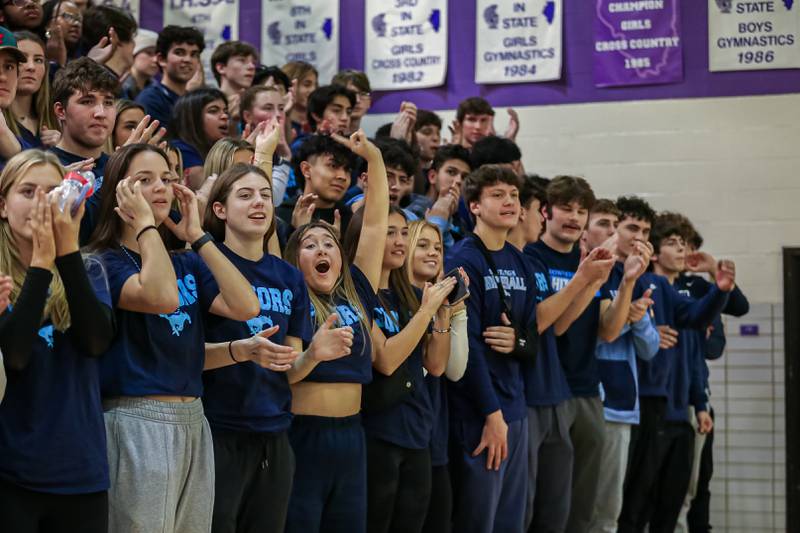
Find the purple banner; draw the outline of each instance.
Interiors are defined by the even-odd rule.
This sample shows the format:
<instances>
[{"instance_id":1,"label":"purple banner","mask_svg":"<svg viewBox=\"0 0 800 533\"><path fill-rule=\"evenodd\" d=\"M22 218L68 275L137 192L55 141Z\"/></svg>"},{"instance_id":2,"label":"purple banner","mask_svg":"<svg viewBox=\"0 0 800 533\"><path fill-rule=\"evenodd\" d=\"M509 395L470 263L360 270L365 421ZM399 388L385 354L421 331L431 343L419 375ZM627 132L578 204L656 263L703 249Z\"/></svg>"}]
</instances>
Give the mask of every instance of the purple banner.
<instances>
[{"instance_id":1,"label":"purple banner","mask_svg":"<svg viewBox=\"0 0 800 533\"><path fill-rule=\"evenodd\" d=\"M682 44L680 25L679 0L595 0L594 43L594 60L593 65L594 83L598 87L674 83L683 81Z\"/></svg>"}]
</instances>

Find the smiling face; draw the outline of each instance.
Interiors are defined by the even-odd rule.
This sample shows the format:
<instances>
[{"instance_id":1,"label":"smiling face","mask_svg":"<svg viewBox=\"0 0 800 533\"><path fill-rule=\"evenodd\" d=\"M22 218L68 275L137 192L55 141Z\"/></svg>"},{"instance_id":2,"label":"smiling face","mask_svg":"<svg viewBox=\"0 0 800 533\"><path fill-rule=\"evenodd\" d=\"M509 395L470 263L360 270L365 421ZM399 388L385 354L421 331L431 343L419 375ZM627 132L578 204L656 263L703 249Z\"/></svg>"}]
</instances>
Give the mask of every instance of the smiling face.
<instances>
[{"instance_id":1,"label":"smiling face","mask_svg":"<svg viewBox=\"0 0 800 533\"><path fill-rule=\"evenodd\" d=\"M273 213L272 194L270 184L263 176L251 172L243 176L232 185L224 204L220 202L214 202L213 209L216 216L225 222L227 230L252 240L262 239L267 232L273 220Z\"/></svg>"},{"instance_id":2,"label":"smiling face","mask_svg":"<svg viewBox=\"0 0 800 533\"><path fill-rule=\"evenodd\" d=\"M298 252L298 267L303 274L306 283L311 290L318 294L330 294L333 290L342 273L342 251L330 231L323 227L312 227L306 231L300 240Z\"/></svg>"},{"instance_id":3,"label":"smiling face","mask_svg":"<svg viewBox=\"0 0 800 533\"><path fill-rule=\"evenodd\" d=\"M166 58L159 56L158 61L159 65L164 72L164 75L175 83L184 84L188 82L195 73L200 64L200 52L199 48L196 44L184 43L175 43L170 48Z\"/></svg>"},{"instance_id":4,"label":"smiling face","mask_svg":"<svg viewBox=\"0 0 800 533\"><path fill-rule=\"evenodd\" d=\"M430 227L425 226L421 231L415 247L411 252L412 270L414 279L420 282L436 280L442 268L443 248L439 232Z\"/></svg>"},{"instance_id":5,"label":"smiling face","mask_svg":"<svg viewBox=\"0 0 800 533\"><path fill-rule=\"evenodd\" d=\"M519 192L517 187L503 182L499 182L492 185L485 186L481 191L479 201L470 203L470 210L482 223L491 228L511 230L518 222L520 210Z\"/></svg>"},{"instance_id":6,"label":"smiling face","mask_svg":"<svg viewBox=\"0 0 800 533\"><path fill-rule=\"evenodd\" d=\"M54 109L56 116L63 127L63 136L73 143L88 149L96 149L102 147L113 130L116 114L114 94L90 89L88 92L78 91L70 96L65 107L57 101L54 105Z\"/></svg>"},{"instance_id":7,"label":"smiling face","mask_svg":"<svg viewBox=\"0 0 800 533\"><path fill-rule=\"evenodd\" d=\"M647 243L649 239L651 228L651 222L635 218L628 216L618 223L617 230L618 240L617 245L617 249L620 256L626 257L632 253L636 242Z\"/></svg>"},{"instance_id":8,"label":"smiling face","mask_svg":"<svg viewBox=\"0 0 800 533\"><path fill-rule=\"evenodd\" d=\"M166 160L157 153L149 150L136 154L131 160L127 174L132 177L134 182L141 182L141 193L152 209L156 226L160 225L168 216L174 196L172 185L178 182L178 178L171 170Z\"/></svg>"},{"instance_id":9,"label":"smiling face","mask_svg":"<svg viewBox=\"0 0 800 533\"><path fill-rule=\"evenodd\" d=\"M38 186L46 193L50 191L60 184L62 179L58 169L51 164L39 164L33 166L16 178L15 182L11 187L6 198L0 198L0 218L6 220L16 241L32 242L32 229L30 225L30 219L35 202L35 194Z\"/></svg>"},{"instance_id":10,"label":"smiling face","mask_svg":"<svg viewBox=\"0 0 800 533\"><path fill-rule=\"evenodd\" d=\"M579 240L586 225L588 218L588 209L577 202L569 202L571 203L553 205L551 209L551 215L547 223L547 232L557 241L564 244L573 244Z\"/></svg>"},{"instance_id":11,"label":"smiling face","mask_svg":"<svg viewBox=\"0 0 800 533\"><path fill-rule=\"evenodd\" d=\"M126 143L134 129L145 116L144 111L139 108L129 108L120 113L115 124L112 141L115 147L122 146Z\"/></svg>"},{"instance_id":12,"label":"smiling face","mask_svg":"<svg viewBox=\"0 0 800 533\"><path fill-rule=\"evenodd\" d=\"M385 270L393 270L402 267L404 263L407 251L408 243L408 224L405 218L398 213L390 213L388 221L388 228L387 237L384 250L382 268Z\"/></svg>"},{"instance_id":13,"label":"smiling face","mask_svg":"<svg viewBox=\"0 0 800 533\"><path fill-rule=\"evenodd\" d=\"M215 99L204 106L202 111L203 125L204 132L211 144L227 136L228 132L228 123L229 117L227 109L227 104L221 99Z\"/></svg>"},{"instance_id":14,"label":"smiling face","mask_svg":"<svg viewBox=\"0 0 800 533\"><path fill-rule=\"evenodd\" d=\"M16 94L25 95L33 95L39 90L43 82L46 70L46 60L44 50L37 42L29 40L23 40L18 42L18 46L27 58L25 63L19 64L19 73Z\"/></svg>"}]
</instances>

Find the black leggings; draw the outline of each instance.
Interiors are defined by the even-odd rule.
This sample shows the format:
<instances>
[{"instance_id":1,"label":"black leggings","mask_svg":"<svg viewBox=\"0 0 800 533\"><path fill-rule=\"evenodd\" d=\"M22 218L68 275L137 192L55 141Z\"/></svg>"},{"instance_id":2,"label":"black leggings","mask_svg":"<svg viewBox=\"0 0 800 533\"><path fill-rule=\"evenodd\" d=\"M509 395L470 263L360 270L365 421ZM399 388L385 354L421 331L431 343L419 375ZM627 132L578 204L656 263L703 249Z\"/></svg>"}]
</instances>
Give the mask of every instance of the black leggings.
<instances>
[{"instance_id":1,"label":"black leggings","mask_svg":"<svg viewBox=\"0 0 800 533\"><path fill-rule=\"evenodd\" d=\"M108 533L108 496L107 491L86 494L67 495L36 492L0 480L0 520L3 533Z\"/></svg>"},{"instance_id":2,"label":"black leggings","mask_svg":"<svg viewBox=\"0 0 800 533\"><path fill-rule=\"evenodd\" d=\"M417 533L421 532L428 508L431 491L431 466L429 449L418 450L403 448L379 439L367 437L367 533Z\"/></svg>"},{"instance_id":3,"label":"black leggings","mask_svg":"<svg viewBox=\"0 0 800 533\"><path fill-rule=\"evenodd\" d=\"M452 528L453 495L448 464L432 467L432 486L430 502L422 533L449 533Z\"/></svg>"}]
</instances>

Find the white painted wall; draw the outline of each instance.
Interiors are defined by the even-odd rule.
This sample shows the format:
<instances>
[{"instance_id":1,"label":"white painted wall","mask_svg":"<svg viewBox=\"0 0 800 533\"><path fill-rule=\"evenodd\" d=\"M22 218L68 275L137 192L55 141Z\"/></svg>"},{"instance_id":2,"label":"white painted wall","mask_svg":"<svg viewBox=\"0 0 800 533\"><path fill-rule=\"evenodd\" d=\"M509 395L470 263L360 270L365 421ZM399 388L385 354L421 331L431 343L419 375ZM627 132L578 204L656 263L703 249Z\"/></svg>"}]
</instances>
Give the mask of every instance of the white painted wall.
<instances>
[{"instance_id":1,"label":"white painted wall","mask_svg":"<svg viewBox=\"0 0 800 533\"><path fill-rule=\"evenodd\" d=\"M589 180L598 196L612 197L634 193L647 198L656 209L679 211L688 216L703 234L708 252L736 260L739 282L753 301L774 303L782 300L781 247L800 245L800 94L772 96L648 101L517 108L522 123L518 139L526 169L548 177L566 173L581 175ZM364 118L363 125L368 134L393 118L390 114ZM507 120L504 109L497 109L496 130L503 133ZM453 110L439 112L446 124L454 117Z\"/></svg>"},{"instance_id":2,"label":"white painted wall","mask_svg":"<svg viewBox=\"0 0 800 533\"><path fill-rule=\"evenodd\" d=\"M800 94L773 96L652 101L518 108L522 126L518 138L526 170L550 177L568 172L588 178L598 196L614 198L623 194L638 194L649 200L656 209L678 211L688 216L704 235L706 251L736 260L738 282L751 301L751 313L742 319L727 319L728 347L724 357L711 364L712 401L717 413L716 466L712 489L712 523L717 531L736 533L774 533L785 530L785 432L781 248L800 244ZM364 120L364 128L370 133L394 117L379 115ZM743 323L760 325L760 337L739 337L738 326ZM496 129L504 132L507 120L504 110L498 110ZM440 113L446 124L455 117L453 111Z\"/></svg>"}]
</instances>

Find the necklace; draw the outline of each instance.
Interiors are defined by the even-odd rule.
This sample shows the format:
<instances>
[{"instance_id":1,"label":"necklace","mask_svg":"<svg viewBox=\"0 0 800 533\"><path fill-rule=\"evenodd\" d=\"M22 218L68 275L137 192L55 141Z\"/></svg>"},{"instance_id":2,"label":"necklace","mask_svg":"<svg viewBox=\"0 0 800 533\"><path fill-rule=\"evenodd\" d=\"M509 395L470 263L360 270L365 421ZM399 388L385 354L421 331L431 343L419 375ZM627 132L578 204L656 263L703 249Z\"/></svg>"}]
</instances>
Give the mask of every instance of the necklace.
<instances>
[{"instance_id":1,"label":"necklace","mask_svg":"<svg viewBox=\"0 0 800 533\"><path fill-rule=\"evenodd\" d=\"M141 274L141 269L139 265L135 260L131 254L129 252L126 246L120 244L122 250L134 265Z\"/></svg>"}]
</instances>

